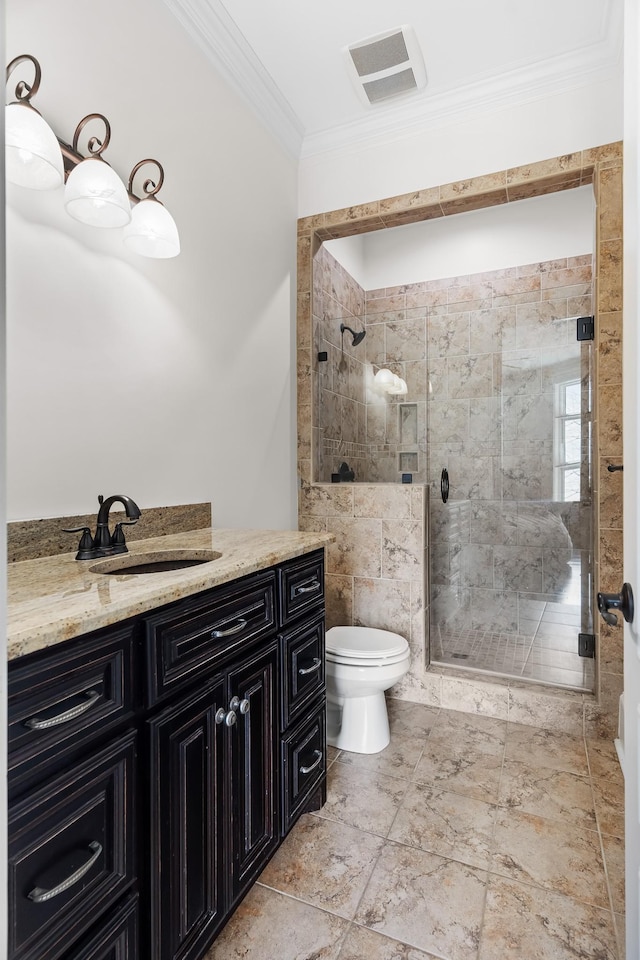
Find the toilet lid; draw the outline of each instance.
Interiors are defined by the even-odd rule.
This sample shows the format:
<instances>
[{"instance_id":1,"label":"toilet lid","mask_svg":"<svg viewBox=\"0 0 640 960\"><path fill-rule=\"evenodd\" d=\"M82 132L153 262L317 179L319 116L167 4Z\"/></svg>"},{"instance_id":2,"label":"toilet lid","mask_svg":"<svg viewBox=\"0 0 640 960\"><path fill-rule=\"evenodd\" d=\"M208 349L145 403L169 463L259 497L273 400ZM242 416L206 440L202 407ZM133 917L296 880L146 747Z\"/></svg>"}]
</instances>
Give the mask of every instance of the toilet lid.
<instances>
[{"instance_id":1,"label":"toilet lid","mask_svg":"<svg viewBox=\"0 0 640 960\"><path fill-rule=\"evenodd\" d=\"M405 638L397 634L385 630L363 627L344 626L330 628L326 634L326 641L327 653L357 659L377 659L402 655L408 650L408 644Z\"/></svg>"}]
</instances>

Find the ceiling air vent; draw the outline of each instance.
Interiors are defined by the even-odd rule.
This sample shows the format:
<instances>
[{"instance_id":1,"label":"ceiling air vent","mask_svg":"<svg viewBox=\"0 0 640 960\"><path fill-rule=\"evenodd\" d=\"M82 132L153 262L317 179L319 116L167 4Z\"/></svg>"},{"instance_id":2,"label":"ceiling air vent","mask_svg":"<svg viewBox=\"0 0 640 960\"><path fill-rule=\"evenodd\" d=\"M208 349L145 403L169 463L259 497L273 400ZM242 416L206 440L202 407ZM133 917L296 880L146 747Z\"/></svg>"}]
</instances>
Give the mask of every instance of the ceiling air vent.
<instances>
[{"instance_id":1,"label":"ceiling air vent","mask_svg":"<svg viewBox=\"0 0 640 960\"><path fill-rule=\"evenodd\" d=\"M414 32L410 26L404 25L350 45L344 49L349 74L360 99L368 106L377 104L399 96L410 94L426 86L427 79L423 57Z\"/></svg>"}]
</instances>

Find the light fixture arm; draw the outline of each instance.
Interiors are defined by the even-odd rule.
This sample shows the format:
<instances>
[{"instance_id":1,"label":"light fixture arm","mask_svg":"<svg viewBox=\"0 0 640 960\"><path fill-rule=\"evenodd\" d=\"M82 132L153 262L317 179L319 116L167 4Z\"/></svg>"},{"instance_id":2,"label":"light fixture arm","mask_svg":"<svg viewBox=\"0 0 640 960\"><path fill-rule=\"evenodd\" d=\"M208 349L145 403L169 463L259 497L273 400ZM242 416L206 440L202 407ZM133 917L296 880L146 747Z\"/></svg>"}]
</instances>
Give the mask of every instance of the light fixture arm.
<instances>
[{"instance_id":1,"label":"light fixture arm","mask_svg":"<svg viewBox=\"0 0 640 960\"><path fill-rule=\"evenodd\" d=\"M133 191L134 180L137 173L143 166L150 163L155 165L159 172L158 182L157 183L149 178L144 181L142 188L147 198L153 197L157 199L156 195L162 187L164 182L164 170L161 164L156 160L152 158L148 158L140 161L135 165L131 172L128 183L128 193L131 198L138 199Z\"/></svg>"},{"instance_id":2,"label":"light fixture arm","mask_svg":"<svg viewBox=\"0 0 640 960\"><path fill-rule=\"evenodd\" d=\"M110 123L104 115L97 113L91 113L83 118L78 124L74 133L72 144L72 149L74 153L78 155L78 140L80 135L86 124L92 120L97 119L101 120L105 126L105 132L103 140L98 139L96 136L92 136L89 140L87 145L88 153L95 157L100 156L104 150L108 147L111 137L111 130Z\"/></svg>"},{"instance_id":3,"label":"light fixture arm","mask_svg":"<svg viewBox=\"0 0 640 960\"><path fill-rule=\"evenodd\" d=\"M22 63L27 62L31 63L34 67L35 73L34 82L30 85L21 79L17 85L15 91L16 100L29 102L38 92L41 80L41 70L40 65L36 58L30 55L20 55L12 60L8 65L6 69L6 81L8 82L10 76L14 69Z\"/></svg>"}]
</instances>

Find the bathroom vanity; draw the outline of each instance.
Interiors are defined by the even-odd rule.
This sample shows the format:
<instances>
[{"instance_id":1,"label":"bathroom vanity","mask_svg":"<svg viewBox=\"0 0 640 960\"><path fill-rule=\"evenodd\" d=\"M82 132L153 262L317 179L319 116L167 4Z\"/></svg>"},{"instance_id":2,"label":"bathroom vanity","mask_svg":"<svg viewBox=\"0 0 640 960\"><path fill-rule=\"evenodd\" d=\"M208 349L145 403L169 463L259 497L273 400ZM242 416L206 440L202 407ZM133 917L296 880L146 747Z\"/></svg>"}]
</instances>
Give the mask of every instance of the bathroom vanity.
<instances>
[{"instance_id":1,"label":"bathroom vanity","mask_svg":"<svg viewBox=\"0 0 640 960\"><path fill-rule=\"evenodd\" d=\"M324 535L199 531L186 535L192 548L203 537L223 555L215 563L174 573L104 577L66 557L15 564L9 652L9 957L13 960L197 960L204 953L301 813L324 803L326 771L324 653ZM27 576L41 581L38 598L28 600ZM74 612L81 605L94 629L86 631ZM162 538L162 546L173 547L176 537ZM134 549L149 549L143 540ZM60 563L60 576L51 572Z\"/></svg>"}]
</instances>

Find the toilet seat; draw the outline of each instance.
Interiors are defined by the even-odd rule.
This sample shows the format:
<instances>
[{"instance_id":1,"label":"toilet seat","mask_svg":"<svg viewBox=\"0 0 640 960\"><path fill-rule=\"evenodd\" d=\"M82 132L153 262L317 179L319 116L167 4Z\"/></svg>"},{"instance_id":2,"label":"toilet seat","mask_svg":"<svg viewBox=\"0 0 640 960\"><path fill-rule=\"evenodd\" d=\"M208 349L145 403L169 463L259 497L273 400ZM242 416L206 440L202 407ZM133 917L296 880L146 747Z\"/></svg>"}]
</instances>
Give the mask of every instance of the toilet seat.
<instances>
[{"instance_id":1,"label":"toilet seat","mask_svg":"<svg viewBox=\"0 0 640 960\"><path fill-rule=\"evenodd\" d=\"M346 664L361 665L372 665L376 662L395 663L405 658L409 650L409 646L405 638L389 631L365 627L350 627L331 627L326 634L326 653L327 659Z\"/></svg>"}]
</instances>

